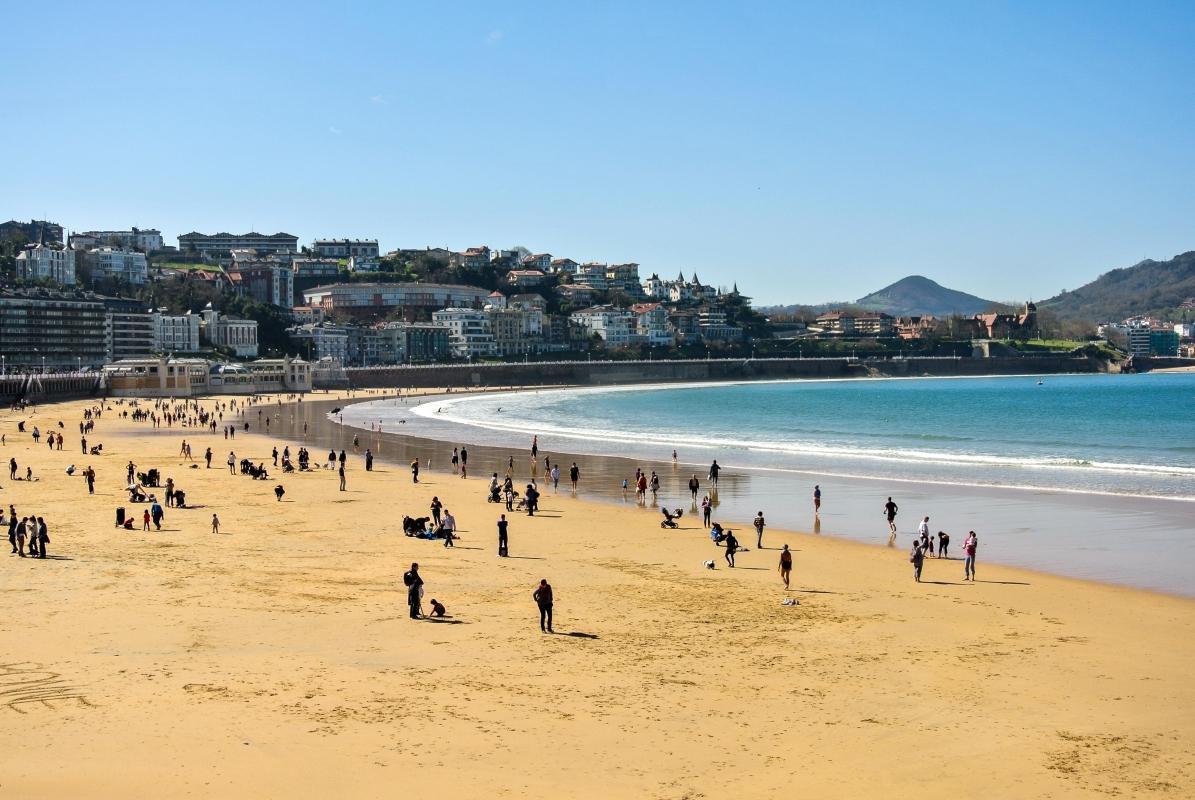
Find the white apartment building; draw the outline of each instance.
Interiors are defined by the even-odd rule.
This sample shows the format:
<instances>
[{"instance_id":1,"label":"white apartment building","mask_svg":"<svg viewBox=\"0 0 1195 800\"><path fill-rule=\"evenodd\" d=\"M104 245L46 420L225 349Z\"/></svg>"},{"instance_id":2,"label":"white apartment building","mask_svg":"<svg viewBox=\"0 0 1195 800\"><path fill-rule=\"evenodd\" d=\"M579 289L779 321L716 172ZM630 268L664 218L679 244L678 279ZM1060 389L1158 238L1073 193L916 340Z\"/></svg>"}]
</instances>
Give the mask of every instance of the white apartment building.
<instances>
[{"instance_id":1,"label":"white apartment building","mask_svg":"<svg viewBox=\"0 0 1195 800\"><path fill-rule=\"evenodd\" d=\"M152 253L164 249L164 241L160 231L156 229L140 229L135 227L130 230L118 231L88 231L70 235L70 248L80 250L87 250L99 247L110 246L122 249L135 249L145 253Z\"/></svg>"},{"instance_id":2,"label":"white apartment building","mask_svg":"<svg viewBox=\"0 0 1195 800\"><path fill-rule=\"evenodd\" d=\"M92 271L92 279L102 278L119 280L135 285L144 285L148 278L148 266L145 254L137 251L116 249L111 247L100 247L86 252L86 260Z\"/></svg>"},{"instance_id":3,"label":"white apartment building","mask_svg":"<svg viewBox=\"0 0 1195 800\"><path fill-rule=\"evenodd\" d=\"M380 260L375 256L357 256L355 255L349 258L347 267L349 272L378 272L380 269Z\"/></svg>"},{"instance_id":4,"label":"white apartment building","mask_svg":"<svg viewBox=\"0 0 1195 800\"><path fill-rule=\"evenodd\" d=\"M64 285L72 285L76 284L75 251L67 248L56 248L41 244L29 245L16 256L16 273L18 277L33 280L48 279Z\"/></svg>"},{"instance_id":5,"label":"white apartment building","mask_svg":"<svg viewBox=\"0 0 1195 800\"><path fill-rule=\"evenodd\" d=\"M668 326L668 315L667 310L661 303L641 303L632 306L631 311L635 316L635 335L649 345L658 346L671 346L674 342L674 335Z\"/></svg>"},{"instance_id":6,"label":"white apartment building","mask_svg":"<svg viewBox=\"0 0 1195 800\"><path fill-rule=\"evenodd\" d=\"M627 346L631 343L636 327L636 316L628 310L609 305L603 305L577 311L570 315L570 321L578 325L590 336L597 334L611 347Z\"/></svg>"},{"instance_id":7,"label":"white apartment building","mask_svg":"<svg viewBox=\"0 0 1195 800\"><path fill-rule=\"evenodd\" d=\"M154 332L154 351L161 353L188 353L200 351L200 317L189 312L182 315L166 314L163 308L153 314Z\"/></svg>"},{"instance_id":8,"label":"white apartment building","mask_svg":"<svg viewBox=\"0 0 1195 800\"><path fill-rule=\"evenodd\" d=\"M258 325L256 321L224 317L209 305L201 312L202 320L201 328L203 337L213 346L229 348L239 357L255 358L258 354Z\"/></svg>"},{"instance_id":9,"label":"white apartment building","mask_svg":"<svg viewBox=\"0 0 1195 800\"><path fill-rule=\"evenodd\" d=\"M377 312L406 307L438 309L463 307L484 304L489 293L485 289L469 286L445 284L406 282L402 283L355 283L326 285L303 291L303 301L304 305L321 306L327 311L342 310L350 312Z\"/></svg>"},{"instance_id":10,"label":"white apartment building","mask_svg":"<svg viewBox=\"0 0 1195 800\"><path fill-rule=\"evenodd\" d=\"M488 312L464 308L446 308L432 313L433 323L447 327L453 356L464 358L495 355L496 347Z\"/></svg>"},{"instance_id":11,"label":"white apartment building","mask_svg":"<svg viewBox=\"0 0 1195 800\"><path fill-rule=\"evenodd\" d=\"M605 291L609 286L607 275L608 265L601 263L587 263L580 266L575 273L574 283L598 291Z\"/></svg>"},{"instance_id":12,"label":"white apartment building","mask_svg":"<svg viewBox=\"0 0 1195 800\"><path fill-rule=\"evenodd\" d=\"M537 310L526 311L521 309L490 307L484 310L488 317L496 351L502 356L517 356L539 351L542 345L543 313Z\"/></svg>"},{"instance_id":13,"label":"white apartment building","mask_svg":"<svg viewBox=\"0 0 1195 800\"><path fill-rule=\"evenodd\" d=\"M340 366L346 365L349 360L349 332L346 327L326 324L302 324L287 330L290 337L311 360L319 361L326 359Z\"/></svg>"},{"instance_id":14,"label":"white apartment building","mask_svg":"<svg viewBox=\"0 0 1195 800\"><path fill-rule=\"evenodd\" d=\"M358 257L370 259L377 259L380 254L378 240L342 239L320 239L313 242L312 251L321 258L345 258Z\"/></svg>"},{"instance_id":15,"label":"white apartment building","mask_svg":"<svg viewBox=\"0 0 1195 800\"><path fill-rule=\"evenodd\" d=\"M213 254L228 253L234 250L245 249L254 250L260 255L275 253L296 253L298 238L283 232L269 235L253 232L237 235L222 232L210 235L192 232L178 236L178 245L180 252L194 252L208 255Z\"/></svg>"}]
</instances>

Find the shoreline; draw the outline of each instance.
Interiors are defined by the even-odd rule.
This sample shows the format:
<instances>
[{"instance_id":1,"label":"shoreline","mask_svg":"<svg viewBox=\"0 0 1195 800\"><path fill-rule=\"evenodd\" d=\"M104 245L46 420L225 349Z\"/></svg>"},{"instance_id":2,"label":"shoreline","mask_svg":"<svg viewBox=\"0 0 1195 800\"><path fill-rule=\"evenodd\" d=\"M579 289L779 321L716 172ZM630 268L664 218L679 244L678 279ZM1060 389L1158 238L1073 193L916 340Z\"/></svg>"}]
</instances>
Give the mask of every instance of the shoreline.
<instances>
[{"instance_id":1,"label":"shoreline","mask_svg":"<svg viewBox=\"0 0 1195 800\"><path fill-rule=\"evenodd\" d=\"M782 470L748 465L724 473L714 518L751 532L749 521L760 504L778 528L865 542L886 550L887 530L879 531L866 512L856 512L843 519L828 502L822 509L820 529L815 518L799 509L807 502L799 498L796 510L791 510L791 476L807 475L810 488L819 478L824 491L831 487L842 504L874 503L877 509L894 484L900 487L902 507L924 507L933 518L935 532L945 526L957 547L967 529L978 529L991 562L1108 585L1125 586L1186 598L1195 597L1195 587L1190 580L1195 561L1183 554L1159 566L1148 551L1131 549L1120 562L1088 548L1087 539L1118 536L1121 524L1132 514L1140 531L1191 529L1184 498L1089 493L1015 486L971 485L874 476L839 475L819 470ZM659 472L663 485L660 500L697 514L682 480L695 470L705 486L705 467L654 459L589 452L541 433L541 457L549 452L583 465L582 491L585 497L616 506L625 504L616 488L624 477L632 477L636 465ZM429 432L418 430L418 425L402 425L403 435L387 428L381 439L401 447L403 438L420 440L401 451L406 462L416 455L437 469L446 468L450 449L463 441L484 460L486 475L495 471L504 476L510 454L525 460L526 448L517 445L477 444L464 432L454 441L451 428L476 428L445 421ZM453 394L425 395L406 406L408 412L419 405L460 398ZM1044 540L1032 537L1035 532L1055 533L1084 530L1084 541L1056 536ZM342 427L367 435L378 435L349 418ZM900 529L897 548L907 547L913 531ZM905 513L902 526L914 525L921 515ZM516 461L516 472L527 478L526 462ZM1035 521L1032 528L1024 528L1027 518Z\"/></svg>"},{"instance_id":2,"label":"shoreline","mask_svg":"<svg viewBox=\"0 0 1195 800\"><path fill-rule=\"evenodd\" d=\"M401 783L408 792L461 798L507 794L577 797L775 797L794 790L819 796L946 800L971 793L979 763L985 795L1084 798L1096 790L1158 799L1185 796L1195 787L1195 691L1187 673L1195 652L1195 602L1185 598L990 564L980 550L980 581L963 586L960 564L927 562L922 584L913 583L905 553L826 536L775 531L731 568L686 515L678 531L665 531L638 509L545 492L538 516L511 516L511 558L496 558L493 521L501 508L484 502L484 479L460 480L440 461L415 484L401 464L421 444L385 434L373 472L364 472L349 429L326 418L322 408L372 398L337 395L249 409L250 430L229 439L190 428L155 429L105 413L91 440L105 444L103 457L82 458L70 425L87 402L39 407L34 418L44 432L62 419L75 451L50 451L15 433L16 415L0 416L9 455L34 466L40 482L3 482L3 500L22 512L50 511L52 561L9 558L5 583L22 611L33 602L42 613L36 626L19 613L0 619L0 646L13 655L0 670L15 749L3 787L28 799L69 796L374 797ZM115 531L111 507L125 504L122 469L129 459L176 479L195 508L168 510L162 532ZM307 446L323 461L313 427L318 418L349 452L346 493L329 470L252 480L222 468L226 451L270 465L270 448ZM434 493L455 513L462 533L455 549L400 534L401 513L423 512ZM430 596L445 601L450 617L443 624L406 619L400 574L418 560ZM557 588L556 636L540 634L529 592L542 576ZM781 540L794 551L794 588L785 593L773 564ZM62 469L91 461L100 474L95 497ZM908 737L932 740L935 764L909 759ZM183 438L194 445L198 468L178 455ZM224 522L219 535L208 530L212 512ZM216 453L210 470L201 461L207 446Z\"/></svg>"}]
</instances>

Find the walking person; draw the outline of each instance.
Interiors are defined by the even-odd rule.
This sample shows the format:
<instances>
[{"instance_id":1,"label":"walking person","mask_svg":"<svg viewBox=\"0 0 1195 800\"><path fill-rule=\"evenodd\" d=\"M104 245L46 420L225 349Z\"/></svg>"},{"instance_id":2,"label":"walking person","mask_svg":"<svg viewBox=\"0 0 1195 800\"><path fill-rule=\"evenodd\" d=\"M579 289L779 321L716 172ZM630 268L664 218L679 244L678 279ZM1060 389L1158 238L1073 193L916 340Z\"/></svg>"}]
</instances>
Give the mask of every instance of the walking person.
<instances>
[{"instance_id":1,"label":"walking person","mask_svg":"<svg viewBox=\"0 0 1195 800\"><path fill-rule=\"evenodd\" d=\"M820 512L821 500L822 494L820 489L820 485L815 485L813 493L813 501L815 516L818 516Z\"/></svg>"},{"instance_id":2,"label":"walking person","mask_svg":"<svg viewBox=\"0 0 1195 800\"><path fill-rule=\"evenodd\" d=\"M152 501L150 511L156 531L161 531L161 523L164 516L164 511L161 505L156 500L151 497Z\"/></svg>"},{"instance_id":3,"label":"walking person","mask_svg":"<svg viewBox=\"0 0 1195 800\"><path fill-rule=\"evenodd\" d=\"M569 470L569 475L572 493L576 494L578 485L579 475L579 469L575 461L573 462Z\"/></svg>"},{"instance_id":4,"label":"walking person","mask_svg":"<svg viewBox=\"0 0 1195 800\"><path fill-rule=\"evenodd\" d=\"M365 452L365 467L366 471L372 471L374 458L371 449L367 448Z\"/></svg>"},{"instance_id":5,"label":"walking person","mask_svg":"<svg viewBox=\"0 0 1195 800\"><path fill-rule=\"evenodd\" d=\"M210 470L213 453L211 447L207 447L204 455L206 468ZM275 458L275 466L277 466L276 456Z\"/></svg>"},{"instance_id":6,"label":"walking person","mask_svg":"<svg viewBox=\"0 0 1195 800\"><path fill-rule=\"evenodd\" d=\"M220 521L216 513L213 513L211 522L212 530L212 534L219 534L220 530Z\"/></svg>"},{"instance_id":7,"label":"walking person","mask_svg":"<svg viewBox=\"0 0 1195 800\"><path fill-rule=\"evenodd\" d=\"M688 483L688 487L690 491L693 504L697 503L700 486L700 482L696 474L693 473Z\"/></svg>"},{"instance_id":8,"label":"walking person","mask_svg":"<svg viewBox=\"0 0 1195 800\"><path fill-rule=\"evenodd\" d=\"M94 494L95 477L95 473L92 467L89 465L83 474L87 483L89 494Z\"/></svg>"},{"instance_id":9,"label":"walking person","mask_svg":"<svg viewBox=\"0 0 1195 800\"><path fill-rule=\"evenodd\" d=\"M558 486L560 475L559 464L552 466L549 473L550 478L553 488L553 492L554 494L558 493Z\"/></svg>"},{"instance_id":10,"label":"walking person","mask_svg":"<svg viewBox=\"0 0 1195 800\"><path fill-rule=\"evenodd\" d=\"M704 527L709 528L711 524L712 507L709 495L704 495L701 504Z\"/></svg>"},{"instance_id":11,"label":"walking person","mask_svg":"<svg viewBox=\"0 0 1195 800\"><path fill-rule=\"evenodd\" d=\"M508 522L505 514L501 514L497 523L498 539L498 557L508 557Z\"/></svg>"},{"instance_id":12,"label":"walking person","mask_svg":"<svg viewBox=\"0 0 1195 800\"><path fill-rule=\"evenodd\" d=\"M733 532L728 530L726 534L725 543L726 551L725 558L729 566L733 568L735 565L735 555L739 548L738 541Z\"/></svg>"},{"instance_id":13,"label":"walking person","mask_svg":"<svg viewBox=\"0 0 1195 800\"><path fill-rule=\"evenodd\" d=\"M412 563L411 568L403 575L403 582L407 589L407 597L410 619L421 619L421 600L424 582L418 571L419 563Z\"/></svg>"},{"instance_id":14,"label":"walking person","mask_svg":"<svg viewBox=\"0 0 1195 800\"><path fill-rule=\"evenodd\" d=\"M443 507L441 502L438 498L438 496L433 496L430 506L433 521L436 527L439 527L441 523L441 512Z\"/></svg>"},{"instance_id":15,"label":"walking person","mask_svg":"<svg viewBox=\"0 0 1195 800\"><path fill-rule=\"evenodd\" d=\"M548 633L554 633L553 626L553 612L554 596L552 588L546 579L541 579L540 583L533 593L533 598L537 604L540 614L540 622L541 632Z\"/></svg>"},{"instance_id":16,"label":"walking person","mask_svg":"<svg viewBox=\"0 0 1195 800\"><path fill-rule=\"evenodd\" d=\"M965 557L965 580L975 581L975 562L977 553L978 541L977 535L974 531L970 531L963 545L963 550Z\"/></svg>"},{"instance_id":17,"label":"walking person","mask_svg":"<svg viewBox=\"0 0 1195 800\"><path fill-rule=\"evenodd\" d=\"M143 522L142 531L149 531L151 524L151 516L148 508L143 511Z\"/></svg>"},{"instance_id":18,"label":"walking person","mask_svg":"<svg viewBox=\"0 0 1195 800\"><path fill-rule=\"evenodd\" d=\"M712 463L708 475L708 479L715 490L718 486L721 468L715 459Z\"/></svg>"},{"instance_id":19,"label":"walking person","mask_svg":"<svg viewBox=\"0 0 1195 800\"><path fill-rule=\"evenodd\" d=\"M234 452L230 451L227 459L227 463L229 470L230 474L235 474L236 457Z\"/></svg>"},{"instance_id":20,"label":"walking person","mask_svg":"<svg viewBox=\"0 0 1195 800\"><path fill-rule=\"evenodd\" d=\"M759 511L753 522L753 524L757 532L757 549L763 549L762 537L765 526L765 519L762 511Z\"/></svg>"},{"instance_id":21,"label":"walking person","mask_svg":"<svg viewBox=\"0 0 1195 800\"><path fill-rule=\"evenodd\" d=\"M345 467L344 463L340 463L338 468L339 484L339 491L343 492L346 491L346 484Z\"/></svg>"},{"instance_id":22,"label":"walking person","mask_svg":"<svg viewBox=\"0 0 1195 800\"><path fill-rule=\"evenodd\" d=\"M418 458L415 458L410 465L410 469L413 483L419 483L419 476L420 466Z\"/></svg>"},{"instance_id":23,"label":"walking person","mask_svg":"<svg viewBox=\"0 0 1195 800\"><path fill-rule=\"evenodd\" d=\"M786 590L790 589L790 577L792 566L792 555L788 545L784 543L779 559L778 570L781 576Z\"/></svg>"}]
</instances>

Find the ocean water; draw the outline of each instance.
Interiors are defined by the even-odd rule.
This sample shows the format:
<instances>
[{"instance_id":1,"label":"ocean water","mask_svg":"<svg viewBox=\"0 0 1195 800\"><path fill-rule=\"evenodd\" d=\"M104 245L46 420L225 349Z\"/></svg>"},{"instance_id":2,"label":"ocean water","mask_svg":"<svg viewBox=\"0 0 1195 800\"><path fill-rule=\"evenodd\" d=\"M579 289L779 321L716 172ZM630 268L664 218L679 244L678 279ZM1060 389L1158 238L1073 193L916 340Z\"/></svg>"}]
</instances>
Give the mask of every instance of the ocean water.
<instances>
[{"instance_id":1,"label":"ocean water","mask_svg":"<svg viewBox=\"0 0 1195 800\"><path fill-rule=\"evenodd\" d=\"M1082 578L1195 596L1195 418L1195 374L1145 374L1026 377L935 379L872 379L591 388L451 395L410 401L391 399L349 405L339 417L347 426L396 437L386 447L401 450L400 464L414 456L432 460L432 471L445 470L453 446L468 445L474 474L505 471L512 462L517 480L530 479L528 452L533 436L539 436L540 460L579 461L582 497L626 504L620 486L638 467L658 471L663 486L657 502L645 505L643 535L656 531L661 506L686 508L685 535L697 533L689 519L698 512L685 485L695 474L711 497L715 520L742 529L751 543L750 520L761 509L775 529L798 530L882 545L890 541L882 504L892 495L900 507L896 549L908 549L921 516L931 516L931 531L946 530L960 543L969 529L981 533L981 559ZM933 580L959 581L961 565L931 561ZM706 481L707 467L715 457L723 468L717 492ZM810 496L816 483L824 494L820 515L814 515ZM375 450L386 457L381 435L374 433ZM903 569L904 557L894 559L894 569Z\"/></svg>"},{"instance_id":2,"label":"ocean water","mask_svg":"<svg viewBox=\"0 0 1195 800\"><path fill-rule=\"evenodd\" d=\"M685 463L702 464L717 457L724 466L814 472L828 475L978 486L1004 486L1084 493L1120 494L1195 500L1195 374L1168 374L928 379L875 379L560 390L439 400L416 409L417 414L494 431L564 437L590 452L646 458L670 458L674 448Z\"/></svg>"}]
</instances>

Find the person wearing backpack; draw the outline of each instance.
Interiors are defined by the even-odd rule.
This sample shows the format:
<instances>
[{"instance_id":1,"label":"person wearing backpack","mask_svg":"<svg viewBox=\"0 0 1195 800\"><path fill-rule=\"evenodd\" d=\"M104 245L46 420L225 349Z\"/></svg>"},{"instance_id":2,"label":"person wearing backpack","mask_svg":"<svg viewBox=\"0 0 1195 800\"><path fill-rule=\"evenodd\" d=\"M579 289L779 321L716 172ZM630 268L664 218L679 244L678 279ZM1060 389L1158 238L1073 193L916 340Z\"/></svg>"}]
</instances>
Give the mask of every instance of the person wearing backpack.
<instances>
[{"instance_id":1,"label":"person wearing backpack","mask_svg":"<svg viewBox=\"0 0 1195 800\"><path fill-rule=\"evenodd\" d=\"M407 588L410 619L421 619L421 601L423 581L418 571L419 563L412 563L411 568L403 576L403 583Z\"/></svg>"}]
</instances>

